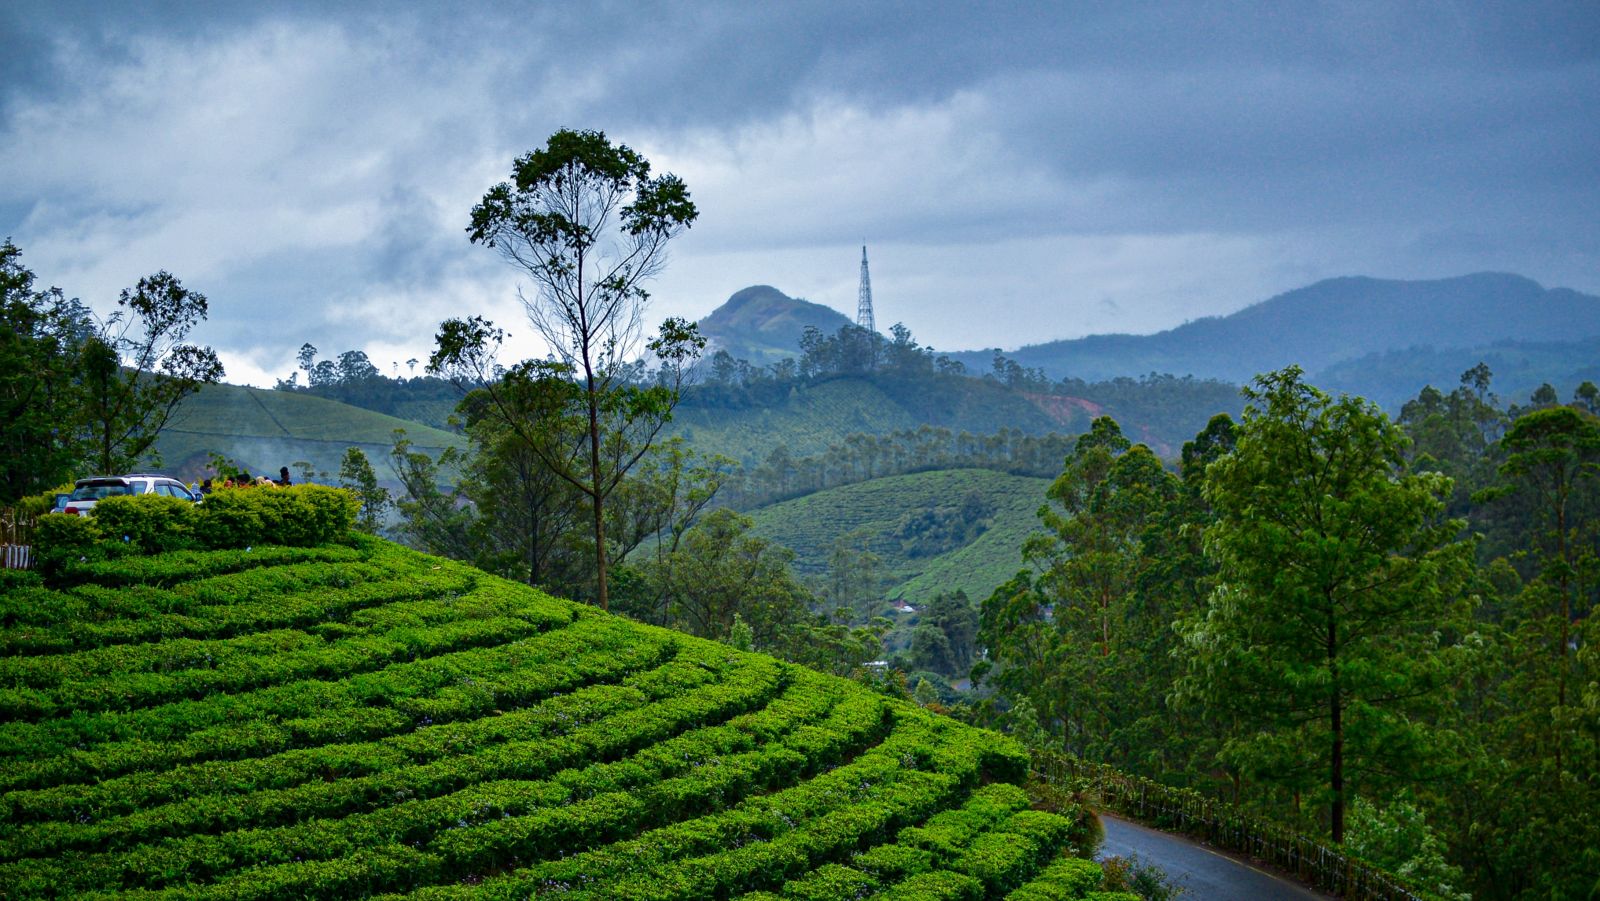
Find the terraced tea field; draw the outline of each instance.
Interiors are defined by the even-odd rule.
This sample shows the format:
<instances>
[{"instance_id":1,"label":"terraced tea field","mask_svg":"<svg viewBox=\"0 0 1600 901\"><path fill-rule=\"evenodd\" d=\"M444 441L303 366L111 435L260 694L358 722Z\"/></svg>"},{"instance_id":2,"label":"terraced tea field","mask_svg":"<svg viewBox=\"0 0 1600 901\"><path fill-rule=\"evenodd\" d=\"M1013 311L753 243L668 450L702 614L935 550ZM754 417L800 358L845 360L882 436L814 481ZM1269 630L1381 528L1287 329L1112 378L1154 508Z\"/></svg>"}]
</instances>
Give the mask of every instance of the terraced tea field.
<instances>
[{"instance_id":1,"label":"terraced tea field","mask_svg":"<svg viewBox=\"0 0 1600 901\"><path fill-rule=\"evenodd\" d=\"M1097 865L1068 855L1086 840L1082 818L1029 808L1024 751L1009 740L787 663L612 616L378 540L353 538L350 546L190 551L76 564L53 586L7 576L0 590L0 897L272 898L853 899L1105 898Z\"/></svg>"}]
</instances>

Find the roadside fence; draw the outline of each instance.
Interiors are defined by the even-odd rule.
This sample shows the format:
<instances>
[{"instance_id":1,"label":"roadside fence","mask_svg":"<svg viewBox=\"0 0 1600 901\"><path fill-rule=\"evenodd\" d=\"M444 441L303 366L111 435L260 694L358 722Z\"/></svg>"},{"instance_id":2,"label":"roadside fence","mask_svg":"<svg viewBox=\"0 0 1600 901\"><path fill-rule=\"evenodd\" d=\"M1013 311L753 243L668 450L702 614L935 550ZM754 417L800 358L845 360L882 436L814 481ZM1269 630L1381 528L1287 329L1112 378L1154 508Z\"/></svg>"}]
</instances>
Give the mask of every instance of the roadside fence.
<instances>
[{"instance_id":1,"label":"roadside fence","mask_svg":"<svg viewBox=\"0 0 1600 901\"><path fill-rule=\"evenodd\" d=\"M1147 778L1124 773L1114 768L1054 751L1033 750L1035 777L1048 784L1065 788L1074 781L1088 784L1098 795L1106 809L1163 830L1185 834L1223 849L1238 852L1294 875L1312 887L1355 901L1425 901L1429 896L1403 884L1398 876L1344 854L1341 850L1251 814L1231 803L1190 790L1171 787Z\"/></svg>"},{"instance_id":2,"label":"roadside fence","mask_svg":"<svg viewBox=\"0 0 1600 901\"><path fill-rule=\"evenodd\" d=\"M35 520L19 512L13 508L0 508L0 568L9 569L31 569L33 556L31 542Z\"/></svg>"}]
</instances>

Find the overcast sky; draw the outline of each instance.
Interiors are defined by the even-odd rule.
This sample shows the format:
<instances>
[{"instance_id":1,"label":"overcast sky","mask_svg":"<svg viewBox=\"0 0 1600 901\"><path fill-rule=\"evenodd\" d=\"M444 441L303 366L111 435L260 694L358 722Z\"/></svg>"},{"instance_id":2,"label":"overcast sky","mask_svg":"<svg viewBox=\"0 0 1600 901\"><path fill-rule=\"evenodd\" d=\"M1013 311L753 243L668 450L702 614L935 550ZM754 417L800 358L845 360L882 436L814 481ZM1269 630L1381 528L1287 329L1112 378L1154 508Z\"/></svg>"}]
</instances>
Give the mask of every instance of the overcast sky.
<instances>
[{"instance_id":1,"label":"overcast sky","mask_svg":"<svg viewBox=\"0 0 1600 901\"><path fill-rule=\"evenodd\" d=\"M38 276L104 311L141 276L166 268L211 299L211 319L196 336L220 350L232 381L264 384L291 371L296 348L310 340L327 356L363 348L380 367L426 355L441 318L481 312L525 336L514 270L464 234L470 208L519 156L562 127L599 129L685 179L702 214L654 285L650 318L705 315L741 287L763 283L854 315L860 246L869 245L878 324L905 322L921 342L946 350L1023 344L1102 331L1157 331L1338 274L1427 279L1493 269L1600 294L1600 2L1112 3L588 3L400 5L10 2L0 7L0 225Z\"/></svg>"}]
</instances>

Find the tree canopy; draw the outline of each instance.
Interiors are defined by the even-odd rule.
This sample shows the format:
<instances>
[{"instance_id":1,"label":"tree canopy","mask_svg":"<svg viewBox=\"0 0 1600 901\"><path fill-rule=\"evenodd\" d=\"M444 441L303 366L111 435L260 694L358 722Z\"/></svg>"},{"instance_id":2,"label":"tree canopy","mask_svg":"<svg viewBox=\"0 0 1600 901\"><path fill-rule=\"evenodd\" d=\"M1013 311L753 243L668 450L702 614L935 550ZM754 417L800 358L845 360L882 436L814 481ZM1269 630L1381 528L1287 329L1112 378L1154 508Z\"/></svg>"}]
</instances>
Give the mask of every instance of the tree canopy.
<instances>
[{"instance_id":1,"label":"tree canopy","mask_svg":"<svg viewBox=\"0 0 1600 901\"><path fill-rule=\"evenodd\" d=\"M185 288L171 272L159 271L120 293L115 311L102 322L86 306L55 288L37 288L34 274L21 263L21 251L8 240L0 248L0 457L0 501L11 501L86 474L85 470L114 475L152 458L155 441L184 397L223 377L223 367L212 349L185 342L191 330L207 316L206 296Z\"/></svg>"},{"instance_id":2,"label":"tree canopy","mask_svg":"<svg viewBox=\"0 0 1600 901\"><path fill-rule=\"evenodd\" d=\"M1251 389L1234 450L1208 466L1205 493L1217 516L1205 535L1207 552L1219 566L1218 583L1203 614L1188 622L1185 635L1192 651L1186 690L1209 704L1244 715L1258 727L1233 737L1222 752L1252 773L1305 790L1324 803L1333 840L1343 841L1347 806L1353 793L1374 790L1402 774L1414 774L1427 765L1430 738L1413 715L1447 684L1440 626L1460 619L1472 546L1460 538L1465 523L1443 516L1451 480L1439 474L1406 472L1406 437L1375 406L1358 398L1331 397L1303 382L1297 367L1259 377Z\"/></svg>"},{"instance_id":3,"label":"tree canopy","mask_svg":"<svg viewBox=\"0 0 1600 901\"><path fill-rule=\"evenodd\" d=\"M502 374L494 371L493 354L504 334L479 317L443 323L429 368L481 384L502 420L546 466L584 495L590 505L597 602L604 609L609 603L605 502L651 445L670 416L684 378L705 343L691 322L669 318L646 347L661 367L649 382L637 361L647 294L642 284L664 266L666 242L692 224L698 213L682 180L672 174L652 175L649 162L626 145L612 144L602 132L562 130L514 162L511 179L491 187L471 213L469 240L493 248L531 280L534 292L520 295L528 319L549 347L553 360L523 363ZM533 418L514 396L531 390L548 401ZM544 435L575 432L577 437L554 448Z\"/></svg>"}]
</instances>

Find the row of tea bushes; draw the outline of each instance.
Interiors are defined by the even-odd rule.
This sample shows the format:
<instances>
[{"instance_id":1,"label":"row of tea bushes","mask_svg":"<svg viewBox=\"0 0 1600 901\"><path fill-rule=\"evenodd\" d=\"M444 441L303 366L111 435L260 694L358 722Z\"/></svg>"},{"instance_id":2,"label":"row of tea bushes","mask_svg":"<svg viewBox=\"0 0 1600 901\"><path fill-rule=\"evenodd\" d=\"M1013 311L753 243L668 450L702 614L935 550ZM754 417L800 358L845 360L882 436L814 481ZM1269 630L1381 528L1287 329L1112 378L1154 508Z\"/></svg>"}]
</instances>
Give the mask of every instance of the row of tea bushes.
<instances>
[{"instance_id":1,"label":"row of tea bushes","mask_svg":"<svg viewBox=\"0 0 1600 901\"><path fill-rule=\"evenodd\" d=\"M91 564L135 554L146 555L177 551L239 549L261 545L311 547L344 541L355 522L360 503L351 491L319 485L304 485L285 488L213 491L201 504L155 494L112 496L98 501L89 516L45 515L36 522L34 539L38 569L48 582L73 582L94 578Z\"/></svg>"},{"instance_id":2,"label":"row of tea bushes","mask_svg":"<svg viewBox=\"0 0 1600 901\"><path fill-rule=\"evenodd\" d=\"M1035 886L1089 840L1079 812L1033 810L1023 789L1029 759L1011 741L874 693L855 683L612 616L371 538L348 536L338 545L88 556L0 597L0 762L0 884L8 897L331 898L367 897L635 899L761 897L1002 897L1031 887L1066 899L1083 893Z\"/></svg>"}]
</instances>

